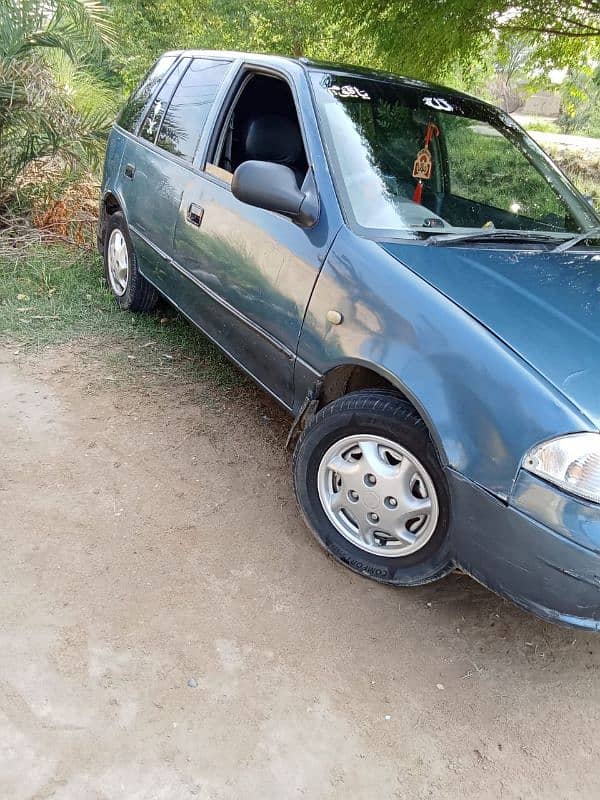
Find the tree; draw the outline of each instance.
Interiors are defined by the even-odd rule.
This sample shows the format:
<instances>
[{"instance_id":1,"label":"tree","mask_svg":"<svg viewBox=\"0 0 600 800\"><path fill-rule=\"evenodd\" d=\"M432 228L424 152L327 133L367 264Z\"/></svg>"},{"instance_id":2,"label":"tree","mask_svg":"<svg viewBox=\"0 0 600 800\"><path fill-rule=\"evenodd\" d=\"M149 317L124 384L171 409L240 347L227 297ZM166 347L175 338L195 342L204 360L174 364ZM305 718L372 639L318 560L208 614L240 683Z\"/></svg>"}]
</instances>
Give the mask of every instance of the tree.
<instances>
[{"instance_id":1,"label":"tree","mask_svg":"<svg viewBox=\"0 0 600 800\"><path fill-rule=\"evenodd\" d=\"M140 78L140 74L161 51L175 47L198 47L272 52L366 65L427 79L458 82L465 88L476 85L493 61L492 55L502 43L517 39L530 50L531 63L546 70L550 67L583 63L600 43L597 33L599 0L578 0L566 5L558 0L530 0L516 4L510 0L397 0L340 0L336 3L319 0L185 0L109 0L123 45L121 66L129 86Z\"/></svg>"},{"instance_id":2,"label":"tree","mask_svg":"<svg viewBox=\"0 0 600 800\"><path fill-rule=\"evenodd\" d=\"M564 132L582 134L595 137L600 137L600 66L586 70L570 70L561 87L563 109L559 118L559 124Z\"/></svg>"},{"instance_id":3,"label":"tree","mask_svg":"<svg viewBox=\"0 0 600 800\"><path fill-rule=\"evenodd\" d=\"M381 0L342 0L342 8L349 24L356 20L363 24L363 33L373 38L379 63L391 69L423 77L444 78L467 65L476 63L494 49L499 42L517 38L532 49L531 60L547 70L552 66L563 67L586 63L593 54L600 55L600 2L596 0L578 0L568 3L557 0L529 0L519 3L512 0L406 0L392 4Z\"/></svg>"},{"instance_id":4,"label":"tree","mask_svg":"<svg viewBox=\"0 0 600 800\"><path fill-rule=\"evenodd\" d=\"M494 101L510 114L522 105L524 98L524 88L530 81L530 74L527 70L528 62L531 56L531 46L517 39L512 38L499 43L495 63L495 73L491 87L491 91Z\"/></svg>"},{"instance_id":5,"label":"tree","mask_svg":"<svg viewBox=\"0 0 600 800\"><path fill-rule=\"evenodd\" d=\"M587 42L600 37L600 2L596 0L579 0L569 3L560 3L555 0L529 0L529 2L514 5L509 3L497 16L497 24L506 31L510 31L522 34L531 34L537 37L549 37L557 39L580 39Z\"/></svg>"},{"instance_id":6,"label":"tree","mask_svg":"<svg viewBox=\"0 0 600 800\"><path fill-rule=\"evenodd\" d=\"M351 62L375 60L375 52L367 36L361 36L362 25L354 21L351 27L332 5L320 0L250 0L242 4L237 0L109 0L115 26L118 31L121 46L115 56L117 65L124 77L125 83L130 90L155 58L165 50L179 48L225 49L266 52Z\"/></svg>"},{"instance_id":7,"label":"tree","mask_svg":"<svg viewBox=\"0 0 600 800\"><path fill-rule=\"evenodd\" d=\"M15 180L27 165L36 159L59 154L73 164L99 156L103 146L103 138L111 118L99 105L98 98L102 82L100 72L107 44L111 41L112 29L104 6L96 0L0 0L0 203L5 203L8 194L14 191Z\"/></svg>"}]
</instances>

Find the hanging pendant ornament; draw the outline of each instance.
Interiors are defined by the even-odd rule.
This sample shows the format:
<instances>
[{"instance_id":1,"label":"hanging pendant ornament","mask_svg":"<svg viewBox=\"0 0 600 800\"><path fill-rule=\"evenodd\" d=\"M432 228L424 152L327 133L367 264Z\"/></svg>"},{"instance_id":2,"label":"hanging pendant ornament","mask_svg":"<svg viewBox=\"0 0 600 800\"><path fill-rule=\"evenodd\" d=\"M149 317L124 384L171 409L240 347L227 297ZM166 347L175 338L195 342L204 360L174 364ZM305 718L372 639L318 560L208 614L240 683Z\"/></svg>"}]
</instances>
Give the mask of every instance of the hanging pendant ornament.
<instances>
[{"instance_id":1,"label":"hanging pendant ornament","mask_svg":"<svg viewBox=\"0 0 600 800\"><path fill-rule=\"evenodd\" d=\"M420 204L422 200L423 181L431 178L433 167L433 161L431 152L429 148L430 142L434 135L439 137L439 128L434 123L430 122L427 126L424 144L423 148L418 152L414 162L412 176L417 179L417 184L413 196L413 201Z\"/></svg>"},{"instance_id":2,"label":"hanging pendant ornament","mask_svg":"<svg viewBox=\"0 0 600 800\"><path fill-rule=\"evenodd\" d=\"M423 148L418 153L413 168L413 177L418 179L421 181L430 179L432 171L432 158L430 150L427 148Z\"/></svg>"}]
</instances>

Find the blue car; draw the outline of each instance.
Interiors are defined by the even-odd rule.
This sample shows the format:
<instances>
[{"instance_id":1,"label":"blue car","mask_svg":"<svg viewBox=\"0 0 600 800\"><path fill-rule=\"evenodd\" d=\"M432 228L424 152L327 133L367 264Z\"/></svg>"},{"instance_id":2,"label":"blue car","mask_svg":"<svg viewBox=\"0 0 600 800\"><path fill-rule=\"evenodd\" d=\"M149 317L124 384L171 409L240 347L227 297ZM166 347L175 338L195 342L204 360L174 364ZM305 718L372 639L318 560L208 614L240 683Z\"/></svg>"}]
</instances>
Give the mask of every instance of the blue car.
<instances>
[{"instance_id":1,"label":"blue car","mask_svg":"<svg viewBox=\"0 0 600 800\"><path fill-rule=\"evenodd\" d=\"M293 479L300 510L319 543L338 561L357 573L393 586L414 586L436 580L459 568L506 598L548 620L594 631L600 627L600 217L530 137L502 110L451 89L372 71L272 56L206 51L175 51L161 57L126 104L109 137L101 194L98 241L109 285L121 309L150 312L162 294L292 415Z\"/></svg>"}]
</instances>

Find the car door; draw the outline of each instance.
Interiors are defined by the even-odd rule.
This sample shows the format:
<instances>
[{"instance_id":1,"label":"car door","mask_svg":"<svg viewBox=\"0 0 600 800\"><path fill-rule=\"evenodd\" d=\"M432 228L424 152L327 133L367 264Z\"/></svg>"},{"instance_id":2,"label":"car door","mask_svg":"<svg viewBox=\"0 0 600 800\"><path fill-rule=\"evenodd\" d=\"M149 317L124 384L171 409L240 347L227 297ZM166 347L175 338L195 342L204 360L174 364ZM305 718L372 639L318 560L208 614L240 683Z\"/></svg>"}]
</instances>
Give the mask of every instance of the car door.
<instances>
[{"instance_id":1,"label":"car door","mask_svg":"<svg viewBox=\"0 0 600 800\"><path fill-rule=\"evenodd\" d=\"M180 166L166 158L154 145L163 115L175 89L190 64L191 58L181 58L166 78L140 123L136 139L129 138L121 162L120 184L128 226L131 233L141 269L151 279L165 267L165 254L170 245L177 210L180 202L182 182L179 175Z\"/></svg>"},{"instance_id":2,"label":"car door","mask_svg":"<svg viewBox=\"0 0 600 800\"><path fill-rule=\"evenodd\" d=\"M121 164L121 183L127 219L142 272L149 280L168 295L172 273L170 263L174 227L183 191L208 112L220 86L231 66L231 60L208 58L193 58L186 56L179 60L166 78L147 111L138 131L138 139L129 139Z\"/></svg>"},{"instance_id":3,"label":"car door","mask_svg":"<svg viewBox=\"0 0 600 800\"><path fill-rule=\"evenodd\" d=\"M313 228L303 228L282 215L244 204L234 197L231 190L232 164L227 153L227 133L249 80L261 72L245 64L232 87L220 121L207 148L207 159L198 174L190 178L185 187L175 229L174 256L177 267L193 285L187 293L184 310L260 383L286 405L292 406L294 368L298 339L310 296L322 263L338 226L329 217L322 197L319 219ZM302 140L301 172L305 169L309 180L319 180L314 170L314 150L317 145L316 123L308 93L300 107L298 89L308 92L308 87L302 85L303 75L294 81L287 74L271 72L270 78L282 82L292 105L284 110L288 116L295 115ZM257 92L247 106L268 116L282 110L271 106L278 94L276 85Z\"/></svg>"}]
</instances>

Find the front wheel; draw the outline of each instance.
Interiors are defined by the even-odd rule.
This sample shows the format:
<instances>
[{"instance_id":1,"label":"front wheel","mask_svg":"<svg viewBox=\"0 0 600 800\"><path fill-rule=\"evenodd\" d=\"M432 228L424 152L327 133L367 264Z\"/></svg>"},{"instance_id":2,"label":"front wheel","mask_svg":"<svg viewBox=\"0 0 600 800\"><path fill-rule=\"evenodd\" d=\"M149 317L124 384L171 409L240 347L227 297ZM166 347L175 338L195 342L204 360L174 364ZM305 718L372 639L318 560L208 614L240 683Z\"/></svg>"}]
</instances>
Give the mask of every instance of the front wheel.
<instances>
[{"instance_id":1,"label":"front wheel","mask_svg":"<svg viewBox=\"0 0 600 800\"><path fill-rule=\"evenodd\" d=\"M423 421L406 401L391 392L375 390L352 393L329 404L316 415L300 437L294 456L294 482L297 499L306 521L319 542L334 558L356 572L379 581L396 585L419 585L438 579L453 570L448 543L450 500L445 477Z\"/></svg>"}]
</instances>

